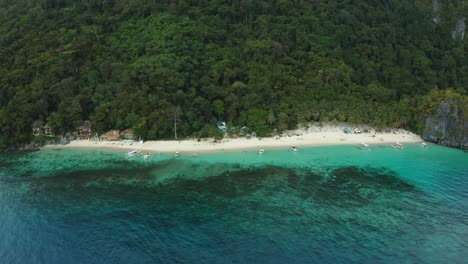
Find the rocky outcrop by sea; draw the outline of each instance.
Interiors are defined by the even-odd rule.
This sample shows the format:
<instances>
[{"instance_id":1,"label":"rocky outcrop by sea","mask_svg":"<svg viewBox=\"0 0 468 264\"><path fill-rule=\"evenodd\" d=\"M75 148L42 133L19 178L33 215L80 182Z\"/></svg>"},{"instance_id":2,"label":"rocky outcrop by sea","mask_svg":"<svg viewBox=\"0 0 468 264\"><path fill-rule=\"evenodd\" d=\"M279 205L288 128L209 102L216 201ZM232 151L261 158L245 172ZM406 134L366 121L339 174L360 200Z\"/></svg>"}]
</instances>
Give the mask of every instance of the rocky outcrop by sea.
<instances>
[{"instance_id":1,"label":"rocky outcrop by sea","mask_svg":"<svg viewBox=\"0 0 468 264\"><path fill-rule=\"evenodd\" d=\"M422 134L423 140L434 142L438 144L457 148L468 149L468 106L459 101L445 101L440 103L436 110L429 116L425 119L425 127Z\"/></svg>"}]
</instances>

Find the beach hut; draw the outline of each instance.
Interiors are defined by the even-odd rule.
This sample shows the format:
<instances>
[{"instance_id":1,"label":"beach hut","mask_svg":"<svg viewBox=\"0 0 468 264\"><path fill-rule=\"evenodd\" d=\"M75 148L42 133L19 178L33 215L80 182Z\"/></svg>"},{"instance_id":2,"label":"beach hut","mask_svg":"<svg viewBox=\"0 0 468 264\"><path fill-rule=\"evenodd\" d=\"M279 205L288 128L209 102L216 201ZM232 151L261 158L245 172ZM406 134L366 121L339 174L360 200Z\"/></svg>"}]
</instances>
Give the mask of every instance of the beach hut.
<instances>
[{"instance_id":1,"label":"beach hut","mask_svg":"<svg viewBox=\"0 0 468 264\"><path fill-rule=\"evenodd\" d=\"M123 139L129 140L133 140L134 138L134 134L132 129L130 128L129 128L125 130L120 133L120 137Z\"/></svg>"},{"instance_id":2,"label":"beach hut","mask_svg":"<svg viewBox=\"0 0 468 264\"><path fill-rule=\"evenodd\" d=\"M119 140L120 136L120 131L118 130L112 130L108 131L101 136L101 140L111 141L115 141Z\"/></svg>"},{"instance_id":3,"label":"beach hut","mask_svg":"<svg viewBox=\"0 0 468 264\"><path fill-rule=\"evenodd\" d=\"M44 121L40 120L37 120L33 122L31 126L32 127L32 131L34 136L38 136L43 135L43 131Z\"/></svg>"},{"instance_id":4,"label":"beach hut","mask_svg":"<svg viewBox=\"0 0 468 264\"><path fill-rule=\"evenodd\" d=\"M46 123L43 127L44 135L48 137L53 137L55 136L51 127L49 123Z\"/></svg>"},{"instance_id":5,"label":"beach hut","mask_svg":"<svg viewBox=\"0 0 468 264\"><path fill-rule=\"evenodd\" d=\"M83 140L86 139L90 140L89 139L91 136L91 129L92 125L90 121L89 120L85 120L82 125L78 127L78 137Z\"/></svg>"}]
</instances>

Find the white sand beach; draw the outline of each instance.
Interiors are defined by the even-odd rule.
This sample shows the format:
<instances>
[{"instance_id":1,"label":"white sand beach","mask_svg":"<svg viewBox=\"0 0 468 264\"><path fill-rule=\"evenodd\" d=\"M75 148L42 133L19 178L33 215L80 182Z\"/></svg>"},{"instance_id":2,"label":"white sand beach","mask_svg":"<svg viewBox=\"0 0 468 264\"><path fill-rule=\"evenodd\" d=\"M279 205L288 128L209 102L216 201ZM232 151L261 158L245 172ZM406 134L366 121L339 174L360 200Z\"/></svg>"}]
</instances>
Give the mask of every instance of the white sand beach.
<instances>
[{"instance_id":1,"label":"white sand beach","mask_svg":"<svg viewBox=\"0 0 468 264\"><path fill-rule=\"evenodd\" d=\"M175 140L165 141L147 141L142 144L135 140L132 145L119 141L100 141L78 140L72 141L68 144L59 146L48 146L45 148L57 148L61 149L70 148L86 148L124 150L139 150L143 152L154 153L162 153L179 152L182 154L190 154L206 152L214 152L255 149L282 148L287 148L292 145L299 147L304 147L330 145L357 145L361 143L374 144L392 144L396 142L405 143L415 143L423 141L420 137L408 131L400 129L391 131L387 133L383 132L377 132L372 129L367 133L353 134L355 133L345 134L342 127L336 126L326 126L320 127L317 126L285 132L280 136L265 138L259 138L253 137L249 139L244 137L240 138L225 138L220 141L216 142L212 139L196 140L183 140L179 141Z\"/></svg>"}]
</instances>

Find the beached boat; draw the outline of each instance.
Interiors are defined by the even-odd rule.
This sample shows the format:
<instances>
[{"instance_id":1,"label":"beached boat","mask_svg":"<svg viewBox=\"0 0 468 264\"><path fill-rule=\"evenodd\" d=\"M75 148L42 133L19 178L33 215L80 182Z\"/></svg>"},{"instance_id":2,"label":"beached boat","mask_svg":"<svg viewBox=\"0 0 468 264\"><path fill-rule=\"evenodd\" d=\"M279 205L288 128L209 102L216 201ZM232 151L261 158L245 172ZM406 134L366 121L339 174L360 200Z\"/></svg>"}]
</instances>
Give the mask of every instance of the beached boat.
<instances>
[{"instance_id":1,"label":"beached boat","mask_svg":"<svg viewBox=\"0 0 468 264\"><path fill-rule=\"evenodd\" d=\"M260 149L259 151L259 155L265 154L264 153L264 149Z\"/></svg>"},{"instance_id":2,"label":"beached boat","mask_svg":"<svg viewBox=\"0 0 468 264\"><path fill-rule=\"evenodd\" d=\"M406 146L398 142L395 143L391 146L396 149L404 149Z\"/></svg>"},{"instance_id":3,"label":"beached boat","mask_svg":"<svg viewBox=\"0 0 468 264\"><path fill-rule=\"evenodd\" d=\"M361 134L362 132L360 129L356 128L353 129L354 134Z\"/></svg>"},{"instance_id":4,"label":"beached boat","mask_svg":"<svg viewBox=\"0 0 468 264\"><path fill-rule=\"evenodd\" d=\"M289 150L292 151L297 152L300 150L295 146L290 146Z\"/></svg>"},{"instance_id":5,"label":"beached boat","mask_svg":"<svg viewBox=\"0 0 468 264\"><path fill-rule=\"evenodd\" d=\"M126 153L126 157L129 158L139 154L140 152L137 150L133 150L131 151Z\"/></svg>"},{"instance_id":6,"label":"beached boat","mask_svg":"<svg viewBox=\"0 0 468 264\"><path fill-rule=\"evenodd\" d=\"M371 150L371 148L369 144L365 143L361 143L359 146L360 149L363 150Z\"/></svg>"}]
</instances>

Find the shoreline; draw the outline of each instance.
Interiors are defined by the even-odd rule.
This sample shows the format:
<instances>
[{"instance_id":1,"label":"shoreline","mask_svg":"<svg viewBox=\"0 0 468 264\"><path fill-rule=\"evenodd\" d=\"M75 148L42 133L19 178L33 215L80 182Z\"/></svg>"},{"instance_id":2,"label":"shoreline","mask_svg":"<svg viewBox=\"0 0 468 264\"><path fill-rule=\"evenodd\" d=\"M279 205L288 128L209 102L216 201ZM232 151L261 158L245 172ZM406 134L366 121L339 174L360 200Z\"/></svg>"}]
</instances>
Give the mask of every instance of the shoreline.
<instances>
[{"instance_id":1,"label":"shoreline","mask_svg":"<svg viewBox=\"0 0 468 264\"><path fill-rule=\"evenodd\" d=\"M314 127L307 129L300 129L286 132L282 137L254 138L249 139L245 138L225 138L220 141L215 143L213 139L195 140L183 140L179 141L175 140L147 141L142 144L136 141L132 144L122 144L122 141L92 141L88 140L72 141L68 144L59 146L55 145L44 146L45 149L56 149L81 148L111 150L120 150L124 151L137 150L141 152L154 153L171 153L178 152L182 154L192 154L212 152L238 151L247 150L272 149L288 148L291 146L304 147L325 146L348 145L357 145L361 143L366 143L372 145L392 144L397 142L404 143L416 143L424 141L419 136L405 130L394 130L389 133L375 132L356 134L346 134L338 127L329 127L321 128Z\"/></svg>"}]
</instances>

